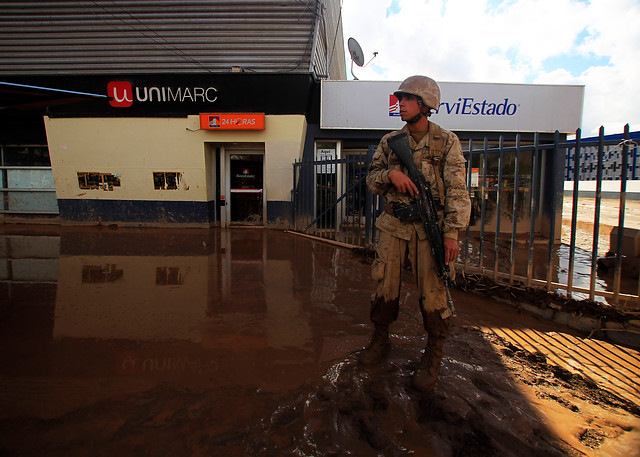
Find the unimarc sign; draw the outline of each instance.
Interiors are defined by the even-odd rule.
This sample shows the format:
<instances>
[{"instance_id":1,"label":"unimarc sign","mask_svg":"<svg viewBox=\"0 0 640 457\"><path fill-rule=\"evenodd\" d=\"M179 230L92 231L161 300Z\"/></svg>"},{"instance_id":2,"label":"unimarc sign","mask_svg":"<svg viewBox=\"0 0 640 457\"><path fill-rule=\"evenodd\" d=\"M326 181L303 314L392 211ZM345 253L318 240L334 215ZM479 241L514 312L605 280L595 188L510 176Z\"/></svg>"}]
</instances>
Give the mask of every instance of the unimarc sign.
<instances>
[{"instance_id":1,"label":"unimarc sign","mask_svg":"<svg viewBox=\"0 0 640 457\"><path fill-rule=\"evenodd\" d=\"M110 99L109 104L114 107L124 108L132 106L134 103L165 102L174 102L185 103L189 102L198 103L214 103L217 99L217 89L214 87L190 87L148 86L134 87L129 81L110 81L107 86L107 93Z\"/></svg>"}]
</instances>

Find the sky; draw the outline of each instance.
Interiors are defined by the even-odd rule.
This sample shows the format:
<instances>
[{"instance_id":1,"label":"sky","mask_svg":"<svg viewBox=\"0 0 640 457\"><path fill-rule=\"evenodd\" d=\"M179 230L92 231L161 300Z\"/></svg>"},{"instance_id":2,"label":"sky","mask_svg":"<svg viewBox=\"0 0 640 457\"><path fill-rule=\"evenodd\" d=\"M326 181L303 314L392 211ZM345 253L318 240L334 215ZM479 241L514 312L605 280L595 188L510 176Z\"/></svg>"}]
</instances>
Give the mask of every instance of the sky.
<instances>
[{"instance_id":1,"label":"sky","mask_svg":"<svg viewBox=\"0 0 640 457\"><path fill-rule=\"evenodd\" d=\"M414 73L429 76L437 81L468 82L585 85L582 137L597 136L600 126L605 126L605 134L621 133L628 122L631 131L640 130L640 0L342 0L342 16L345 46L349 37L355 38L364 52L365 67L353 66L353 74L360 80L400 81ZM352 79L349 51L345 50L348 79Z\"/></svg>"}]
</instances>

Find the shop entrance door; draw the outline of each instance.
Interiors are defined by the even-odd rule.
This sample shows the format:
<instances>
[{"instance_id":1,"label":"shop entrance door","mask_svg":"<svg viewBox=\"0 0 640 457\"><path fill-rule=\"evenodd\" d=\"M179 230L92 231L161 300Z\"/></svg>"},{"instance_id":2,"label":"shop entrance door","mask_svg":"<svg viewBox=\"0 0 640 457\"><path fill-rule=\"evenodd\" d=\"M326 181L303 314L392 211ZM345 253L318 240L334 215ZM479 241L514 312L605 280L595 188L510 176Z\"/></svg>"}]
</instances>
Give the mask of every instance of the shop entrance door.
<instances>
[{"instance_id":1,"label":"shop entrance door","mask_svg":"<svg viewBox=\"0 0 640 457\"><path fill-rule=\"evenodd\" d=\"M262 151L238 150L226 149L228 160L228 168L229 198L227 210L228 220L231 224L263 225L264 215L264 196L263 155Z\"/></svg>"}]
</instances>

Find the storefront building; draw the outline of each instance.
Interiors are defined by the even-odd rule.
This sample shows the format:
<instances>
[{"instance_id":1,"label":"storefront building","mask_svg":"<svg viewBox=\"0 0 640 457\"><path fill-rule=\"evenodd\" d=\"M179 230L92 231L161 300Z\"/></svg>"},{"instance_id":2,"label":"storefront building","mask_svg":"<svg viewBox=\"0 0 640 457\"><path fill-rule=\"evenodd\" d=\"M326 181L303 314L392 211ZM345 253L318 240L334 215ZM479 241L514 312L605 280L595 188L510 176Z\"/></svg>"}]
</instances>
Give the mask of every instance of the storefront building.
<instances>
[{"instance_id":1,"label":"storefront building","mask_svg":"<svg viewBox=\"0 0 640 457\"><path fill-rule=\"evenodd\" d=\"M155 75L106 77L90 76L83 78L84 91L108 93L108 97L97 97L58 112L51 110L44 119L60 217L64 221L165 225L169 224L204 225L237 223L264 224L282 224L287 215L291 184L291 163L300 156L307 123L306 117L314 86L310 75L281 75L270 77L259 75L232 75L164 77Z\"/></svg>"},{"instance_id":2,"label":"storefront building","mask_svg":"<svg viewBox=\"0 0 640 457\"><path fill-rule=\"evenodd\" d=\"M346 79L339 1L335 0L238 2L138 1L121 6L112 2L75 1L26 6L3 4L0 37L0 144L2 155L4 205L0 210L4 217L50 216L63 222L202 226L240 224L286 226L290 211L292 163L302 157L308 123L317 123L321 79Z\"/></svg>"}]
</instances>

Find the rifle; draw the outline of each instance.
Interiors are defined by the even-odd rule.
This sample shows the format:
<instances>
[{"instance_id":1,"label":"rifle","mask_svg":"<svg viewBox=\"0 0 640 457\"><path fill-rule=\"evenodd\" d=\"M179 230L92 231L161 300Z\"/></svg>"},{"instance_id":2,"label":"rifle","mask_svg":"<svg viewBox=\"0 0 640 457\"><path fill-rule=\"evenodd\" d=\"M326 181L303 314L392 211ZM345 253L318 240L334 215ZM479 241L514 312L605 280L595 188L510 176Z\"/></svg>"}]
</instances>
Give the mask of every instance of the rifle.
<instances>
[{"instance_id":1,"label":"rifle","mask_svg":"<svg viewBox=\"0 0 640 457\"><path fill-rule=\"evenodd\" d=\"M420 218L424 224L436 262L437 274L444 284L447 297L447 305L452 316L456 315L455 309L449 288L453 283L448 265L445 264L445 253L443 239L438 220L438 216L430 184L416 166L413 160L413 156L409 142L408 136L403 132L387 138L387 142L389 146L397 156L402 164L407 170L410 178L418 189L415 199Z\"/></svg>"}]
</instances>

